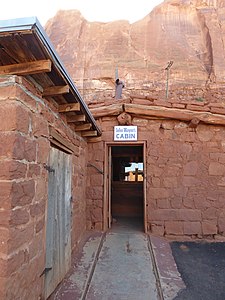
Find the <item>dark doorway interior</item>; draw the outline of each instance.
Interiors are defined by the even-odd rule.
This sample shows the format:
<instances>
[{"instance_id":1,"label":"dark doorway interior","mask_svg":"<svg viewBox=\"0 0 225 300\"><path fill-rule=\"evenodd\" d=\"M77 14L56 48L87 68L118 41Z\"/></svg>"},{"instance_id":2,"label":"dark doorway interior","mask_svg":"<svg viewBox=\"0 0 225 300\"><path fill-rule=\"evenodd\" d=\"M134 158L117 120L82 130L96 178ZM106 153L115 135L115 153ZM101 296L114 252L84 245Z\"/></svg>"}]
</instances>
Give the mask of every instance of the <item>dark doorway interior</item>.
<instances>
[{"instance_id":1,"label":"dark doorway interior","mask_svg":"<svg viewBox=\"0 0 225 300\"><path fill-rule=\"evenodd\" d=\"M111 193L111 205L112 223L117 225L118 227L118 223L127 226L134 226L135 223L138 228L141 226L141 230L143 230L143 222L144 224L143 215L143 169L143 146L137 145L128 146L112 146L112 158Z\"/></svg>"}]
</instances>

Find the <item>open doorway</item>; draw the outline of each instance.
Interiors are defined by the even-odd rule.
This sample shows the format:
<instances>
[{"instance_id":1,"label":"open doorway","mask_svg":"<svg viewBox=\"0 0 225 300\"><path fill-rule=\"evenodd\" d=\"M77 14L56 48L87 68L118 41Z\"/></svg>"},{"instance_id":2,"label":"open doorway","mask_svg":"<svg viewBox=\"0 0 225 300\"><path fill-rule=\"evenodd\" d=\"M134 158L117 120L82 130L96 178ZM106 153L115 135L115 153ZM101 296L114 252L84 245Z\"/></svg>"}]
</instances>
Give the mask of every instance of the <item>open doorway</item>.
<instances>
[{"instance_id":1,"label":"open doorway","mask_svg":"<svg viewBox=\"0 0 225 300\"><path fill-rule=\"evenodd\" d=\"M111 182L110 186L111 192L111 199L109 199L111 208L111 226L124 227L130 228L142 231L144 230L144 170L143 149L143 145L130 145L126 146L120 145L111 146Z\"/></svg>"}]
</instances>

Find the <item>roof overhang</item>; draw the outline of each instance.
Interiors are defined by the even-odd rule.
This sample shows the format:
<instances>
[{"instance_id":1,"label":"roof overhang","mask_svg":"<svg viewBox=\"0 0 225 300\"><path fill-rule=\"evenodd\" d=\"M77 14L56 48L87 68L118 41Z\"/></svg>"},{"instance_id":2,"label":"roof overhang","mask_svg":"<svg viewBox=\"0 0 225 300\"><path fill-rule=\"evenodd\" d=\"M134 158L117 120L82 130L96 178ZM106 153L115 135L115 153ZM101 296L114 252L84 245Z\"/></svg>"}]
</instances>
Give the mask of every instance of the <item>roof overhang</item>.
<instances>
[{"instance_id":1,"label":"roof overhang","mask_svg":"<svg viewBox=\"0 0 225 300\"><path fill-rule=\"evenodd\" d=\"M36 17L0 21L0 75L7 74L21 75L32 77L38 84L41 88L43 93L43 97L48 97L59 106L59 112L65 113L69 122L74 122L75 128L82 128L81 124L86 131L85 135L82 130L82 136L101 136L101 131L96 122L88 107L82 98L77 88L65 68L43 28Z\"/></svg>"}]
</instances>

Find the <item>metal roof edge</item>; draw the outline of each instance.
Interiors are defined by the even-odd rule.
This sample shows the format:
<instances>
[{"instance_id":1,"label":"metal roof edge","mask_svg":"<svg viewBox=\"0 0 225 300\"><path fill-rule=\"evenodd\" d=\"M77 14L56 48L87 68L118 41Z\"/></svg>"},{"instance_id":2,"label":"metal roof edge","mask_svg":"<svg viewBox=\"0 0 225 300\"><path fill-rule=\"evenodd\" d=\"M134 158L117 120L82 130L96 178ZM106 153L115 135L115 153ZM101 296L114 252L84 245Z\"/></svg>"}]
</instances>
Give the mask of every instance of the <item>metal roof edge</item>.
<instances>
[{"instance_id":1,"label":"metal roof edge","mask_svg":"<svg viewBox=\"0 0 225 300\"><path fill-rule=\"evenodd\" d=\"M29 17L13 19L4 20L0 20L0 32L8 32L22 30L27 30L32 28L34 24L38 23L40 24L38 20L34 15L33 17Z\"/></svg>"}]
</instances>

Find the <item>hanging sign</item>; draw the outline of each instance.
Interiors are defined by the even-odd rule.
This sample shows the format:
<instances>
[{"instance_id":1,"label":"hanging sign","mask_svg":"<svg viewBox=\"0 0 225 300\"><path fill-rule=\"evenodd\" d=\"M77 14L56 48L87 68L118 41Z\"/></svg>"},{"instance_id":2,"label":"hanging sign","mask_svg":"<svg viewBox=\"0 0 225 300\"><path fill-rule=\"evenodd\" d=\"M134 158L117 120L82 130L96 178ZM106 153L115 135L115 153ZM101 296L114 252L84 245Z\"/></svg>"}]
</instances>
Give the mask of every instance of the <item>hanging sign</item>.
<instances>
[{"instance_id":1,"label":"hanging sign","mask_svg":"<svg viewBox=\"0 0 225 300\"><path fill-rule=\"evenodd\" d=\"M137 126L114 126L114 141L137 141Z\"/></svg>"}]
</instances>

